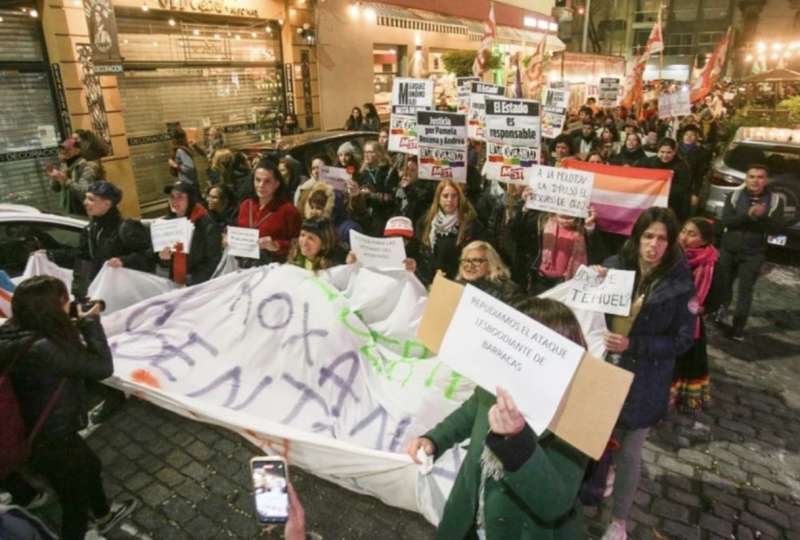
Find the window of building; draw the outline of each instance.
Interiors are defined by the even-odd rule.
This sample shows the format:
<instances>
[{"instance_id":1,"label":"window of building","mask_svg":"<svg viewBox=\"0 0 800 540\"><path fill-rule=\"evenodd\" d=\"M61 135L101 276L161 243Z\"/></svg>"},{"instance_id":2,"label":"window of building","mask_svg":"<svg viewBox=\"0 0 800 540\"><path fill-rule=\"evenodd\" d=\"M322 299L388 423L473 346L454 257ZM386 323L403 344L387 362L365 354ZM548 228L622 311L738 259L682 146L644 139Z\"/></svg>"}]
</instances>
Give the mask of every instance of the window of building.
<instances>
[{"instance_id":1,"label":"window of building","mask_svg":"<svg viewBox=\"0 0 800 540\"><path fill-rule=\"evenodd\" d=\"M689 55L693 53L694 36L690 33L673 33L666 36L665 55Z\"/></svg>"},{"instance_id":2,"label":"window of building","mask_svg":"<svg viewBox=\"0 0 800 540\"><path fill-rule=\"evenodd\" d=\"M25 204L46 210L56 210L58 205L57 195L51 192L45 170L48 164L57 164L57 144L65 136L59 124L51 82L50 69L45 56L39 18L34 18L18 7L14 9L0 9L0 41L3 45L0 49L0 102L4 111L0 116L0 202ZM28 9L35 7L32 1Z\"/></svg>"},{"instance_id":3,"label":"window of building","mask_svg":"<svg viewBox=\"0 0 800 540\"><path fill-rule=\"evenodd\" d=\"M724 32L720 31L716 32L702 32L698 34L697 53L703 54L712 52L724 35Z\"/></svg>"},{"instance_id":4,"label":"window of building","mask_svg":"<svg viewBox=\"0 0 800 540\"><path fill-rule=\"evenodd\" d=\"M634 55L643 50L651 33L651 29L636 29L633 34L632 53Z\"/></svg>"},{"instance_id":5,"label":"window of building","mask_svg":"<svg viewBox=\"0 0 800 540\"><path fill-rule=\"evenodd\" d=\"M696 21L698 14L698 4L697 0L672 0L671 9L675 21Z\"/></svg>"},{"instance_id":6,"label":"window of building","mask_svg":"<svg viewBox=\"0 0 800 540\"><path fill-rule=\"evenodd\" d=\"M654 22L656 21L661 2L660 0L636 0L636 7L634 17L634 22L638 23L647 22Z\"/></svg>"},{"instance_id":7,"label":"window of building","mask_svg":"<svg viewBox=\"0 0 800 540\"><path fill-rule=\"evenodd\" d=\"M729 11L729 0L703 0L701 8L702 12L702 16L704 20L718 20L727 18Z\"/></svg>"},{"instance_id":8,"label":"window of building","mask_svg":"<svg viewBox=\"0 0 800 540\"><path fill-rule=\"evenodd\" d=\"M394 79L401 75L401 65L404 55L405 47L403 46L384 44L376 44L373 48L373 60L374 104L380 116L388 116L390 112L391 93Z\"/></svg>"}]
</instances>

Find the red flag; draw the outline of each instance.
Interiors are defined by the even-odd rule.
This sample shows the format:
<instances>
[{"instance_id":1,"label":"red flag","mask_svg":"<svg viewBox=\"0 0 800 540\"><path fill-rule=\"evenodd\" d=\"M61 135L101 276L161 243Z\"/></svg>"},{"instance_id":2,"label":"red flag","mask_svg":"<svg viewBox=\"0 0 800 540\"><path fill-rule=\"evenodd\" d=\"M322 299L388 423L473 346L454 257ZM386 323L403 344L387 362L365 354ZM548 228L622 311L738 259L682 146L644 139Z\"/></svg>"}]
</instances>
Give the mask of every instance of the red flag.
<instances>
[{"instance_id":1,"label":"red flag","mask_svg":"<svg viewBox=\"0 0 800 540\"><path fill-rule=\"evenodd\" d=\"M730 27L716 47L699 76L692 82L690 100L693 103L703 99L712 89L720 77L724 69L727 56L727 52L730 42L731 30Z\"/></svg>"},{"instance_id":2,"label":"red flag","mask_svg":"<svg viewBox=\"0 0 800 540\"><path fill-rule=\"evenodd\" d=\"M629 111L637 104L641 101L643 94L643 75L646 64L646 58L640 51L636 53L631 71L627 75L625 85L625 93L620 105Z\"/></svg>"},{"instance_id":3,"label":"red flag","mask_svg":"<svg viewBox=\"0 0 800 540\"><path fill-rule=\"evenodd\" d=\"M546 47L546 42L547 36L545 35L543 39L539 43L530 58L526 71L526 76L528 80L528 95L530 99L540 100L543 83L544 67L544 55Z\"/></svg>"},{"instance_id":4,"label":"red flag","mask_svg":"<svg viewBox=\"0 0 800 540\"><path fill-rule=\"evenodd\" d=\"M659 10L656 23L653 27L646 43L644 52L645 62L648 60L651 55L662 53L664 48L661 19L661 11Z\"/></svg>"},{"instance_id":5,"label":"red flag","mask_svg":"<svg viewBox=\"0 0 800 540\"><path fill-rule=\"evenodd\" d=\"M474 75L480 77L487 69L491 52L493 41L496 35L496 23L493 3L491 3L489 12L488 19L484 24L484 34L473 64L472 70Z\"/></svg>"}]
</instances>

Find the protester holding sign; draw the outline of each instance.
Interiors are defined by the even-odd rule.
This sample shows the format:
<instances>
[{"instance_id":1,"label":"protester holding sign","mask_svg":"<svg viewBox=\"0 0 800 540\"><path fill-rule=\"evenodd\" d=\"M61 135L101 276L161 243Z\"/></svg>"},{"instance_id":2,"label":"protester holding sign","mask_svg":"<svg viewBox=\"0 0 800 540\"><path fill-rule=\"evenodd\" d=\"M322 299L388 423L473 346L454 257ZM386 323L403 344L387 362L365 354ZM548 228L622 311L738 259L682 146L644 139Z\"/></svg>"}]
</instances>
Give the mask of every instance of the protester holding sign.
<instances>
[{"instance_id":1,"label":"protester holding sign","mask_svg":"<svg viewBox=\"0 0 800 540\"><path fill-rule=\"evenodd\" d=\"M448 539L484 538L494 540L509 538L536 539L548 538L570 540L583 537L582 514L577 495L588 459L580 452L549 431L535 434L519 411L511 395L499 387L496 398L479 386L470 398L428 433L409 442L405 450L415 462L420 463L420 452L437 459L450 448L469 437L469 447L446 505L437 530L437 538ZM579 324L570 310L558 301L530 298L517 306L522 312L583 347L585 343Z\"/></svg>"},{"instance_id":2,"label":"protester holding sign","mask_svg":"<svg viewBox=\"0 0 800 540\"><path fill-rule=\"evenodd\" d=\"M672 210L653 206L641 214L634 225L632 233L619 252L604 263L606 267L635 271L634 295L629 317L607 315L609 331L604 338L604 344L612 360L636 375L624 404L613 437L622 445L614 455L616 470L613 498L612 521L604 536L603 540L623 540L627 538L626 523L640 479L641 451L650 428L663 418L667 411L675 359L692 346L696 320L695 288L689 268L678 244L678 223Z\"/></svg>"},{"instance_id":3,"label":"protester holding sign","mask_svg":"<svg viewBox=\"0 0 800 540\"><path fill-rule=\"evenodd\" d=\"M240 204L238 223L239 227L255 228L259 229L259 239L260 257L256 264L265 264L284 261L289 250L292 240L298 236L301 222L300 214L291 203L281 175L274 163L268 160L262 160L256 167L254 174L254 185L256 197L247 199ZM249 260L244 260L239 262L246 266L252 266Z\"/></svg>"},{"instance_id":4,"label":"protester holding sign","mask_svg":"<svg viewBox=\"0 0 800 540\"><path fill-rule=\"evenodd\" d=\"M178 285L193 285L204 282L210 279L222 255L222 240L221 231L200 201L199 195L194 185L182 180L164 188L164 193L169 195L169 212L163 219L187 218L194 226L189 253L186 253L183 246L165 247L158 254L158 266Z\"/></svg>"},{"instance_id":5,"label":"protester holding sign","mask_svg":"<svg viewBox=\"0 0 800 540\"><path fill-rule=\"evenodd\" d=\"M692 185L692 176L688 166L677 154L678 146L675 140L666 137L659 140L657 155L643 160L637 164L638 167L668 170L673 171L668 202L669 208L673 209L680 223L690 218Z\"/></svg>"},{"instance_id":6,"label":"protester holding sign","mask_svg":"<svg viewBox=\"0 0 800 540\"><path fill-rule=\"evenodd\" d=\"M314 272L344 263L345 255L337 243L335 230L329 219L315 219L307 219L302 222L299 237L293 243L287 259L288 263L305 269Z\"/></svg>"},{"instance_id":7,"label":"protester holding sign","mask_svg":"<svg viewBox=\"0 0 800 540\"><path fill-rule=\"evenodd\" d=\"M511 280L511 274L509 269L503 262L496 250L486 241L473 241L463 249L459 261L459 272L457 278L458 282L473 285L507 304L511 304L518 300L521 293L520 287Z\"/></svg>"},{"instance_id":8,"label":"protester holding sign","mask_svg":"<svg viewBox=\"0 0 800 540\"><path fill-rule=\"evenodd\" d=\"M433 201L427 213L417 226L421 258L418 262L418 272L421 282L430 285L437 270L442 270L449 279L453 279L457 275L459 255L463 247L470 242L481 237L483 228L473 207L466 198L460 185L450 180L443 180L438 184Z\"/></svg>"},{"instance_id":9,"label":"protester holding sign","mask_svg":"<svg viewBox=\"0 0 800 540\"><path fill-rule=\"evenodd\" d=\"M706 346L706 335L703 314L712 313L718 309L724 299L724 279L717 263L719 254L713 245L714 233L712 224L706 218L696 217L685 222L679 236L679 242L691 269L696 291L700 315L694 330L694 342L690 350L679 356L676 361L671 392L671 401L679 409L688 412L707 407L711 401L709 383L709 367Z\"/></svg>"}]
</instances>

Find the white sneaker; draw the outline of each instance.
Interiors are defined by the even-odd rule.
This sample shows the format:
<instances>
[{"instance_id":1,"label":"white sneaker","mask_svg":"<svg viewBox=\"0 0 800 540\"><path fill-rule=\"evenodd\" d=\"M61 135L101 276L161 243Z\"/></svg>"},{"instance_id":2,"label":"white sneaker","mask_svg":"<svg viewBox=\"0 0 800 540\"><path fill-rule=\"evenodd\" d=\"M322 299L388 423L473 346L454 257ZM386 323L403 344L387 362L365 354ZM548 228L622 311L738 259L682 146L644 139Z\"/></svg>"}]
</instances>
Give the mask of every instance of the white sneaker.
<instances>
[{"instance_id":1,"label":"white sneaker","mask_svg":"<svg viewBox=\"0 0 800 540\"><path fill-rule=\"evenodd\" d=\"M612 520L609 526L605 532L601 540L626 540L627 538L626 526L624 521Z\"/></svg>"}]
</instances>

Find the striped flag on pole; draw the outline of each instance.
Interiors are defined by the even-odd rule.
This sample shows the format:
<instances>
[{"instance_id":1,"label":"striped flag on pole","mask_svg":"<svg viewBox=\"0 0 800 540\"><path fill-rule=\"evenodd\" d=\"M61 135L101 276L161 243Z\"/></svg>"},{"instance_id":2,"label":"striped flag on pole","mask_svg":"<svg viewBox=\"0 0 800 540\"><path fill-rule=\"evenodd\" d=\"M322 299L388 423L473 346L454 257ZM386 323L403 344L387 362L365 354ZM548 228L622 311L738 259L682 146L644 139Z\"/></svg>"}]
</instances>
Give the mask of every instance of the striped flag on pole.
<instances>
[{"instance_id":1,"label":"striped flag on pole","mask_svg":"<svg viewBox=\"0 0 800 540\"><path fill-rule=\"evenodd\" d=\"M590 205L595 209L597 226L601 230L616 234L629 235L640 214L652 206L667 207L673 172L667 170L608 165L584 162L573 158L562 160L563 167L595 173Z\"/></svg>"},{"instance_id":2,"label":"striped flag on pole","mask_svg":"<svg viewBox=\"0 0 800 540\"><path fill-rule=\"evenodd\" d=\"M713 88L721 76L725 66L731 35L730 27L727 32L718 44L711 55L701 73L692 83L691 88L690 101L694 103L704 98Z\"/></svg>"},{"instance_id":3,"label":"striped flag on pole","mask_svg":"<svg viewBox=\"0 0 800 540\"><path fill-rule=\"evenodd\" d=\"M489 12L488 19L484 24L484 34L475 58L472 69L474 75L480 77L486 72L492 50L493 41L496 35L496 22L493 3L491 3Z\"/></svg>"},{"instance_id":4,"label":"striped flag on pole","mask_svg":"<svg viewBox=\"0 0 800 540\"><path fill-rule=\"evenodd\" d=\"M527 66L526 75L528 82L528 95L530 99L541 100L541 95L543 87L544 73L544 55L546 48L546 42L547 36L545 35L543 39L539 43L530 58Z\"/></svg>"}]
</instances>

